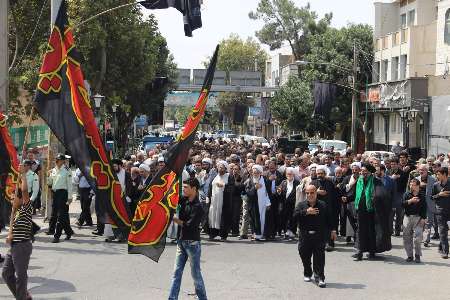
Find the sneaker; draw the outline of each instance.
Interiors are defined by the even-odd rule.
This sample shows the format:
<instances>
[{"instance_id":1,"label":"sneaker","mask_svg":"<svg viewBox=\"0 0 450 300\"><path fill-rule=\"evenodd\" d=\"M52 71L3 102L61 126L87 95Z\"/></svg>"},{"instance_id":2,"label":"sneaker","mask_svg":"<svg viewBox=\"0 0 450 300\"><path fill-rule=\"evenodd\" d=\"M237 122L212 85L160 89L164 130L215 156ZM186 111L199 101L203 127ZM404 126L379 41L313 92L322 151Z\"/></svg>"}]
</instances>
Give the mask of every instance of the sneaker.
<instances>
[{"instance_id":1,"label":"sneaker","mask_svg":"<svg viewBox=\"0 0 450 300\"><path fill-rule=\"evenodd\" d=\"M415 263L420 263L421 261L421 260L419 255L415 255L415 261L414 259Z\"/></svg>"},{"instance_id":2,"label":"sneaker","mask_svg":"<svg viewBox=\"0 0 450 300\"><path fill-rule=\"evenodd\" d=\"M426 248L430 247L429 242L424 242L424 247L428 247Z\"/></svg>"},{"instance_id":3,"label":"sneaker","mask_svg":"<svg viewBox=\"0 0 450 300\"><path fill-rule=\"evenodd\" d=\"M443 254L440 256L444 259L448 259L448 254Z\"/></svg>"},{"instance_id":4,"label":"sneaker","mask_svg":"<svg viewBox=\"0 0 450 300\"><path fill-rule=\"evenodd\" d=\"M325 288L326 286L326 284L324 280L319 280L318 286L321 288Z\"/></svg>"},{"instance_id":5,"label":"sneaker","mask_svg":"<svg viewBox=\"0 0 450 300\"><path fill-rule=\"evenodd\" d=\"M52 243L59 243L60 242L59 238L54 238L52 241Z\"/></svg>"},{"instance_id":6,"label":"sneaker","mask_svg":"<svg viewBox=\"0 0 450 300\"><path fill-rule=\"evenodd\" d=\"M413 261L413 257L408 257L404 260L407 262L412 262Z\"/></svg>"},{"instance_id":7,"label":"sneaker","mask_svg":"<svg viewBox=\"0 0 450 300\"><path fill-rule=\"evenodd\" d=\"M311 280L311 277L309 277L305 276L304 278L304 282L311 282L312 278Z\"/></svg>"},{"instance_id":8,"label":"sneaker","mask_svg":"<svg viewBox=\"0 0 450 300\"><path fill-rule=\"evenodd\" d=\"M361 253L357 253L351 256L354 258L354 261L362 261L363 257L363 254Z\"/></svg>"}]
</instances>

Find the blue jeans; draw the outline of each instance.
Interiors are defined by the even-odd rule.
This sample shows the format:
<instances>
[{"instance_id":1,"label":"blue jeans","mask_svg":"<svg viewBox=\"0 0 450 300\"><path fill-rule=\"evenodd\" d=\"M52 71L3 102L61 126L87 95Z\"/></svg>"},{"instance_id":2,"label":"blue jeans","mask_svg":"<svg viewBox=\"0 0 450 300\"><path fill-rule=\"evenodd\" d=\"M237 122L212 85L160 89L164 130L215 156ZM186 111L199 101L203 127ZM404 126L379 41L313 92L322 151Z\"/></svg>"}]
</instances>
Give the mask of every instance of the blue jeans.
<instances>
[{"instance_id":1,"label":"blue jeans","mask_svg":"<svg viewBox=\"0 0 450 300\"><path fill-rule=\"evenodd\" d=\"M205 287L201 273L200 264L201 250L201 246L200 241L184 240L179 240L177 246L177 252L175 261L174 272L172 279L172 282L170 290L169 300L174 300L178 299L182 278L183 273L185 265L188 259L190 260L191 274L194 282L195 290L197 296L199 300L205 300L207 299Z\"/></svg>"}]
</instances>

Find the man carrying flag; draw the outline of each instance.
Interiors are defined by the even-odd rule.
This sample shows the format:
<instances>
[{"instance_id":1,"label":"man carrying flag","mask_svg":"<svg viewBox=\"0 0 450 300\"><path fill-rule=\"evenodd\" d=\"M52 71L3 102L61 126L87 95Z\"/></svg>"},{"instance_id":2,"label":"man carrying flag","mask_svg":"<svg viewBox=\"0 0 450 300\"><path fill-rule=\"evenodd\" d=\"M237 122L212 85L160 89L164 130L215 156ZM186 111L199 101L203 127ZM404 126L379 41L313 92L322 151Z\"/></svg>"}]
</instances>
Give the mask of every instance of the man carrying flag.
<instances>
[{"instance_id":1,"label":"man carrying flag","mask_svg":"<svg viewBox=\"0 0 450 300\"><path fill-rule=\"evenodd\" d=\"M178 209L179 217L173 217L173 222L180 226L175 263L175 267L170 290L169 300L178 299L184 267L188 259L190 259L191 273L194 283L196 294L199 300L207 299L205 286L203 280L200 267L201 250L200 233L200 225L203 214L203 209L198 197L198 193L200 185L196 178L189 178L183 182L183 188L182 190L183 196L180 200Z\"/></svg>"},{"instance_id":2,"label":"man carrying flag","mask_svg":"<svg viewBox=\"0 0 450 300\"><path fill-rule=\"evenodd\" d=\"M169 149L164 158L164 165L153 178L150 183L145 189L136 209L129 236L128 241L129 248L128 252L134 254L142 254L157 262L165 247L165 242L167 233L167 229L171 221L174 211L178 204L178 191L179 185L178 180L181 176L195 138L198 126L204 114L211 85L213 81L219 47L217 47L206 74L205 79L200 96L196 104L188 118L183 130L176 143Z\"/></svg>"}]
</instances>

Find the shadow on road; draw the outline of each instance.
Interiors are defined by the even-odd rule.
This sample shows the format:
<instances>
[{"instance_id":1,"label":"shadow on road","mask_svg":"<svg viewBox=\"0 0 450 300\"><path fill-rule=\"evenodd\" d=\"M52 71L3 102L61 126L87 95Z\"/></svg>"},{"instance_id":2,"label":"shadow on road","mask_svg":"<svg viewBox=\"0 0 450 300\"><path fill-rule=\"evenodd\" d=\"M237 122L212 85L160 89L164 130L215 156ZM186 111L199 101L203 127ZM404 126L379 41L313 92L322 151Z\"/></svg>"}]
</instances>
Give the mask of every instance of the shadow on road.
<instances>
[{"instance_id":1,"label":"shadow on road","mask_svg":"<svg viewBox=\"0 0 450 300\"><path fill-rule=\"evenodd\" d=\"M422 258L422 262L420 264L414 263L409 263L405 261L405 258L397 256L389 255L387 256L386 257L386 263L403 265L408 266L427 265L441 267L450 267L450 263L436 262L427 261Z\"/></svg>"},{"instance_id":2,"label":"shadow on road","mask_svg":"<svg viewBox=\"0 0 450 300\"><path fill-rule=\"evenodd\" d=\"M33 245L33 248L36 249L46 251L67 252L72 252L78 254L96 254L115 255L121 255L121 253L102 250L91 250L75 248L69 248L61 247L51 246ZM71 242L65 242L68 244Z\"/></svg>"},{"instance_id":3,"label":"shadow on road","mask_svg":"<svg viewBox=\"0 0 450 300\"><path fill-rule=\"evenodd\" d=\"M35 277L29 277L27 282L32 283L39 284L39 286L36 286L30 289L31 294L39 295L40 294L53 294L57 293L76 292L75 286L71 283L66 281L53 279L49 279L42 277L37 276Z\"/></svg>"},{"instance_id":4,"label":"shadow on road","mask_svg":"<svg viewBox=\"0 0 450 300\"><path fill-rule=\"evenodd\" d=\"M327 289L365 289L366 287L366 285L362 284L355 284L337 283L331 283L327 282Z\"/></svg>"}]
</instances>

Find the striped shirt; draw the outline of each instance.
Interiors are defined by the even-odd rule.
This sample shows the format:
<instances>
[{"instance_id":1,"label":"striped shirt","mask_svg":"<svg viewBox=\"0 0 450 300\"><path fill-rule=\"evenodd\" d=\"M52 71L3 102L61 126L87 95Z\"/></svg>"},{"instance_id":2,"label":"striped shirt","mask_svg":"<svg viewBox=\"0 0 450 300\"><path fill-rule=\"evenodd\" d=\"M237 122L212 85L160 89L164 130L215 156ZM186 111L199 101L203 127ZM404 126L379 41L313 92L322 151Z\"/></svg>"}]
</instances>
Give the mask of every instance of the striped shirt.
<instances>
[{"instance_id":1,"label":"striped shirt","mask_svg":"<svg viewBox=\"0 0 450 300\"><path fill-rule=\"evenodd\" d=\"M31 239L32 221L32 205L30 200L28 203L20 207L16 213L13 224L12 233L13 237L12 242L17 242L26 241Z\"/></svg>"}]
</instances>

